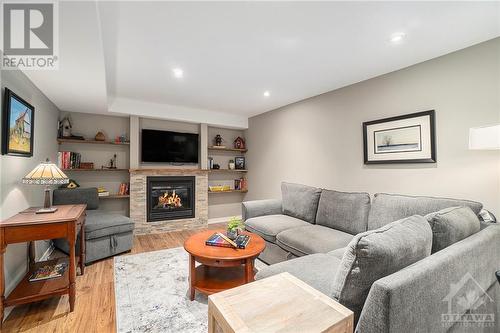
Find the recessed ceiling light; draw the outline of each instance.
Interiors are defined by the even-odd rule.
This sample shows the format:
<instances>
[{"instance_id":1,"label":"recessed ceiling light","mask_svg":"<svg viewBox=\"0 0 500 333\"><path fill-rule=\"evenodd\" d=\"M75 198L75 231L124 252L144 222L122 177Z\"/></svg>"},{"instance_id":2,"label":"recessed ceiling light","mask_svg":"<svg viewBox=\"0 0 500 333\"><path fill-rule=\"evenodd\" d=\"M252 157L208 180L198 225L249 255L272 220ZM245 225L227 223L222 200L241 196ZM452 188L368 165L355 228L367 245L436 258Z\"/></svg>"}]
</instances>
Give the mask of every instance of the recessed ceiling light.
<instances>
[{"instance_id":1,"label":"recessed ceiling light","mask_svg":"<svg viewBox=\"0 0 500 333\"><path fill-rule=\"evenodd\" d=\"M183 76L183 70L180 68L176 68L172 69L172 70L174 77L178 78L182 78Z\"/></svg>"},{"instance_id":2,"label":"recessed ceiling light","mask_svg":"<svg viewBox=\"0 0 500 333\"><path fill-rule=\"evenodd\" d=\"M395 33L391 35L390 41L393 43L398 43L402 41L406 36L406 34L404 33Z\"/></svg>"},{"instance_id":3,"label":"recessed ceiling light","mask_svg":"<svg viewBox=\"0 0 500 333\"><path fill-rule=\"evenodd\" d=\"M264 97L269 97L270 95L270 91L268 91L266 90L263 94Z\"/></svg>"}]
</instances>

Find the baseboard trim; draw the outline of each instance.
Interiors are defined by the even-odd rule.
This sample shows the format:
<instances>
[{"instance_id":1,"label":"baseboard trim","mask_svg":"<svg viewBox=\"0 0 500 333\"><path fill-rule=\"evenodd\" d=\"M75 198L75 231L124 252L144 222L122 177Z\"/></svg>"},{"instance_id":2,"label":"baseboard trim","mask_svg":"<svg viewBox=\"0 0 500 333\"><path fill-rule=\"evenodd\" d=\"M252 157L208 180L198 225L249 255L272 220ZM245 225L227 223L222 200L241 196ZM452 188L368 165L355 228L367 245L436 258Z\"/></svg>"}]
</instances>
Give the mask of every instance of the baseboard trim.
<instances>
[{"instance_id":1,"label":"baseboard trim","mask_svg":"<svg viewBox=\"0 0 500 333\"><path fill-rule=\"evenodd\" d=\"M241 220L242 216L240 215L238 216L233 216L223 217L208 219L208 224L225 223L229 222L229 220L233 217L240 218Z\"/></svg>"}]
</instances>

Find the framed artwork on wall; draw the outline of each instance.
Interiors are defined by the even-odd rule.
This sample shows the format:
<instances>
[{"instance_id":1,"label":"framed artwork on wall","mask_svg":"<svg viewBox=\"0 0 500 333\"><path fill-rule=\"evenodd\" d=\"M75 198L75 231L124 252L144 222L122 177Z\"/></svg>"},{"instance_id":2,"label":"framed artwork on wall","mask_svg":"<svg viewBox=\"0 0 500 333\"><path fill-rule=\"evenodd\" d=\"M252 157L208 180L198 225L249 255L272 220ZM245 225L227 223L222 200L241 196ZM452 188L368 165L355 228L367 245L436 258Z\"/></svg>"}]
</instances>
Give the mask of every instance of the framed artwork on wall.
<instances>
[{"instance_id":1,"label":"framed artwork on wall","mask_svg":"<svg viewBox=\"0 0 500 333\"><path fill-rule=\"evenodd\" d=\"M34 107L7 88L5 88L2 122L2 154L27 157L33 156L34 126Z\"/></svg>"},{"instance_id":2,"label":"framed artwork on wall","mask_svg":"<svg viewBox=\"0 0 500 333\"><path fill-rule=\"evenodd\" d=\"M245 165L245 157L239 156L241 157L235 157L235 166L237 170L244 170L246 166Z\"/></svg>"},{"instance_id":3,"label":"framed artwork on wall","mask_svg":"<svg viewBox=\"0 0 500 333\"><path fill-rule=\"evenodd\" d=\"M364 159L364 164L413 163L436 163L435 112L435 110L426 111L372 121L363 123Z\"/></svg>"}]
</instances>

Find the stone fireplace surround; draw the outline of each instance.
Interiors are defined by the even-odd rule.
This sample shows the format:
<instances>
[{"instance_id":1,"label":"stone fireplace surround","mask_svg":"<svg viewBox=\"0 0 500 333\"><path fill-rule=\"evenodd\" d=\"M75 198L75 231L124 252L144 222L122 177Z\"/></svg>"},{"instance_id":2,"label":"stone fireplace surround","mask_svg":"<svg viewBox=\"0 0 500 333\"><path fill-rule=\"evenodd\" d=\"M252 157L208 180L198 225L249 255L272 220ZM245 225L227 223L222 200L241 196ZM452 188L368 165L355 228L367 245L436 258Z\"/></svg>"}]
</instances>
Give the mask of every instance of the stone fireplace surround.
<instances>
[{"instance_id":1,"label":"stone fireplace surround","mask_svg":"<svg viewBox=\"0 0 500 333\"><path fill-rule=\"evenodd\" d=\"M144 234L161 233L179 230L194 229L206 227L208 223L208 171L199 169L130 169L130 218L134 221L135 225L134 233L138 235ZM147 221L147 176L195 176L195 217L187 219L170 220L150 222Z\"/></svg>"}]
</instances>

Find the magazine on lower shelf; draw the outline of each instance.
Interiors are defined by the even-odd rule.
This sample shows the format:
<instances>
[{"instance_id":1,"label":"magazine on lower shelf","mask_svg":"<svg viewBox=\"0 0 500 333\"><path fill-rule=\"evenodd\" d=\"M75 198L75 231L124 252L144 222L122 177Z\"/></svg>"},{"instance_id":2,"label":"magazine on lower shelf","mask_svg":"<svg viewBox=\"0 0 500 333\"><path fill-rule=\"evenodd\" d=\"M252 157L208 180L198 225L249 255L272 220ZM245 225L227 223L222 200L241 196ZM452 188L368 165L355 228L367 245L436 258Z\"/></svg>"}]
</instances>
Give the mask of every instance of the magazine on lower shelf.
<instances>
[{"instance_id":1,"label":"magazine on lower shelf","mask_svg":"<svg viewBox=\"0 0 500 333\"><path fill-rule=\"evenodd\" d=\"M68 265L64 263L48 263L43 265L39 267L33 272L29 278L29 282L33 282L51 279L62 277Z\"/></svg>"}]
</instances>

